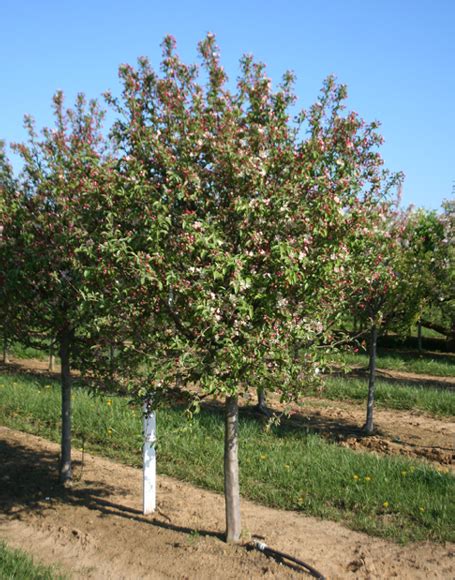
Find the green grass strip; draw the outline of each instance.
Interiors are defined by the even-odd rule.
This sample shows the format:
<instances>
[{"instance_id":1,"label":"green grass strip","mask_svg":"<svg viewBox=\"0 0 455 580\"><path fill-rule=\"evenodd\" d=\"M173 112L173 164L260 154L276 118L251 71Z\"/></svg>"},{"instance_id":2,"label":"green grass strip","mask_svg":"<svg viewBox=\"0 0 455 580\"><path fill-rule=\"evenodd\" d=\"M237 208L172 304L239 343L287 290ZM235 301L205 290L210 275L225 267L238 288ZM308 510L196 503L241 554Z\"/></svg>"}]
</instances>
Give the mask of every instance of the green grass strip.
<instances>
[{"instance_id":1,"label":"green grass strip","mask_svg":"<svg viewBox=\"0 0 455 580\"><path fill-rule=\"evenodd\" d=\"M10 344L8 350L8 355L15 358L22 359L36 359L44 361L49 359L49 353L32 347L28 347L19 342L15 342Z\"/></svg>"},{"instance_id":2,"label":"green grass strip","mask_svg":"<svg viewBox=\"0 0 455 580\"><path fill-rule=\"evenodd\" d=\"M240 425L241 492L243 496L272 507L300 511L305 514L342 522L349 527L399 542L422 540L455 541L455 501L455 478L421 462L352 451L327 442L323 438L294 427L283 425L268 431L253 417L242 414ZM158 412L158 471L220 493L223 488L223 420L220 412L205 409L190 422L177 409L163 409ZM74 389L74 458L80 459L80 448L83 440L87 450L136 466L141 464L141 415L139 410L128 405L124 397L91 396L84 388ZM0 424L59 441L60 401L58 384L47 379L37 379L22 375L0 375Z\"/></svg>"},{"instance_id":3,"label":"green grass strip","mask_svg":"<svg viewBox=\"0 0 455 580\"><path fill-rule=\"evenodd\" d=\"M0 541L0 580L63 580L64 576L56 572L54 568L37 564L25 553L21 551L9 548L4 542Z\"/></svg>"},{"instance_id":4,"label":"green grass strip","mask_svg":"<svg viewBox=\"0 0 455 580\"><path fill-rule=\"evenodd\" d=\"M377 379L375 400L378 407L401 410L419 410L436 417L455 417L455 390L439 389L428 388L423 385L419 387L409 383L396 384ZM368 378L357 379L346 376L333 376L326 378L325 385L322 391L313 390L308 393L332 400L345 400L358 401L366 404L368 385Z\"/></svg>"},{"instance_id":5,"label":"green grass strip","mask_svg":"<svg viewBox=\"0 0 455 580\"><path fill-rule=\"evenodd\" d=\"M455 377L455 354L441 354L437 355L429 353L406 352L394 351L383 349L378 349L377 365L379 369L400 371L418 374L426 374L436 376L451 377ZM335 360L350 365L361 365L368 368L368 355L363 353L343 353L336 356Z\"/></svg>"}]
</instances>

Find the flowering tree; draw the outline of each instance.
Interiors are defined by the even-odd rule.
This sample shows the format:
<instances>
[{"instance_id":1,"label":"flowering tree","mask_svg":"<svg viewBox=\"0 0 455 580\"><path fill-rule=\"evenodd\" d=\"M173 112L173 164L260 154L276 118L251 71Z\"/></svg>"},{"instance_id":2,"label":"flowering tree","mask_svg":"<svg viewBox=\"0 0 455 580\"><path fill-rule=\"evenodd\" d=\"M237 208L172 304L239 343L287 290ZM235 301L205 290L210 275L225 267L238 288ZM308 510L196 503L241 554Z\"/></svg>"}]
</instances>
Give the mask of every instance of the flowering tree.
<instances>
[{"instance_id":1,"label":"flowering tree","mask_svg":"<svg viewBox=\"0 0 455 580\"><path fill-rule=\"evenodd\" d=\"M405 211L396 210L389 202L378 206L379 212L370 212L369 227L357 232L356 257L353 269L353 291L351 295L351 307L356 317L365 322L369 330L369 376L367 414L364 429L368 435L374 431L374 409L376 358L376 346L378 335L389 328L403 335L420 318L430 299L438 269L435 263L434 253L441 228L436 215L422 210L416 211L411 208ZM401 176L397 175L393 179L399 183Z\"/></svg>"},{"instance_id":2,"label":"flowering tree","mask_svg":"<svg viewBox=\"0 0 455 580\"><path fill-rule=\"evenodd\" d=\"M381 159L375 148L381 141L374 124L365 124L355 113L343 114L346 89L329 77L316 104L292 119L290 109L294 102L292 73L287 73L275 91L263 65L246 56L242 60L238 84L230 90L213 35L209 35L198 45L203 67L184 65L177 55L173 38L165 38L160 75L142 58L137 69L127 65L119 68L124 90L119 100L107 95L118 116L113 133L121 153L114 197L107 210L109 226L99 247L111 264L92 272L92 276L110 275L109 300L94 291L92 295L105 309L98 328L119 308L128 314L128 330L122 321L120 331L129 337L116 345L130 354L124 363L141 360L142 380L134 387L142 397L151 398L177 384L182 388L197 385L199 393L225 399L225 492L228 541L238 541L241 532L239 504L238 440L239 398L251 388L279 392L283 401L297 398L305 384L314 379L321 352L316 345L330 340L326 329L340 313L344 297L335 292L344 286L351 234L381 191ZM149 370L149 378L144 381L144 368Z\"/></svg>"},{"instance_id":3,"label":"flowering tree","mask_svg":"<svg viewBox=\"0 0 455 580\"><path fill-rule=\"evenodd\" d=\"M26 117L25 125L28 131L28 143L15 145L24 162L15 220L8 222L5 228L8 238L14 241L9 250L17 274L14 283L14 290L18 298L16 318L19 322L18 330L23 341L43 347L43 337L46 345L49 337L58 341L61 361L62 415L62 431L60 476L62 483L71 480L71 366L78 342L83 339L83 326L88 312L83 298L84 276L87 254L80 258L80 247L90 247L91 233L99 225L94 200L100 191L102 176L106 174L103 164L104 145L100 132L102 114L95 102L86 103L85 98L79 94L74 109L64 110L63 95L59 92L54 96L55 129L46 128L39 137L30 118Z\"/></svg>"}]
</instances>

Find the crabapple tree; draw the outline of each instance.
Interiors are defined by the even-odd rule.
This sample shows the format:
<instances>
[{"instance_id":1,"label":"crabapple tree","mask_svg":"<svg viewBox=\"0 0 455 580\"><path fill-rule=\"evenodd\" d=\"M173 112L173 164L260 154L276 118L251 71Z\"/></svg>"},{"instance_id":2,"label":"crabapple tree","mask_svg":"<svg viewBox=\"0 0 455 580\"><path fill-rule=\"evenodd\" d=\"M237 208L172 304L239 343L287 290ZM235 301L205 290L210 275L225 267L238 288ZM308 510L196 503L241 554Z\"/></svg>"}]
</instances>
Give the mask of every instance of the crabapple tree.
<instances>
[{"instance_id":1,"label":"crabapple tree","mask_svg":"<svg viewBox=\"0 0 455 580\"><path fill-rule=\"evenodd\" d=\"M46 128L38 135L31 117L26 117L25 124L28 134L28 142L14 145L24 162L24 168L21 176L15 221L8 223L7 234L14 242L10 248L10 259L14 261L16 273L14 289L17 299L21 338L43 348L42 339L50 337L58 341L61 363L62 423L60 478L63 484L72 478L71 459L71 366L78 342L83 340L83 329L87 308L83 299L84 271L87 267L87 253L81 255L80 249L92 246L91 236L98 226L99 218L95 208L105 170L105 145L100 131L103 115L95 101L87 103L83 95L78 95L74 109L65 110L62 92L57 92L53 99L55 128Z\"/></svg>"},{"instance_id":2,"label":"crabapple tree","mask_svg":"<svg viewBox=\"0 0 455 580\"><path fill-rule=\"evenodd\" d=\"M120 152L114 197L108 210L110 227L103 235L102 250L112 256L107 274L116 282L109 283L112 309L101 294L91 297L105 305L105 320L116 311L128 312L127 340L119 341L129 353L125 363L135 360L150 374L135 385L141 398L155 397L177 385L195 392L194 397L209 395L225 400L225 453L224 458L227 541L236 543L240 536L238 445L239 398L257 388L278 393L283 402L298 398L307 383L315 380L322 352L317 345L330 342L329 326L342 314L352 232L365 218L366 208L375 205L382 190L382 162L376 147L382 143L375 123L367 124L355 113L344 111L346 88L328 77L315 104L294 117L293 74L286 72L281 83L274 89L263 65L247 55L241 59L238 83L229 83L213 35L209 35L198 45L202 66L184 64L177 55L173 38L164 39L161 71L154 70L146 58L139 59L138 67L121 66L122 95L107 98L118 116L112 133Z\"/></svg>"}]
</instances>

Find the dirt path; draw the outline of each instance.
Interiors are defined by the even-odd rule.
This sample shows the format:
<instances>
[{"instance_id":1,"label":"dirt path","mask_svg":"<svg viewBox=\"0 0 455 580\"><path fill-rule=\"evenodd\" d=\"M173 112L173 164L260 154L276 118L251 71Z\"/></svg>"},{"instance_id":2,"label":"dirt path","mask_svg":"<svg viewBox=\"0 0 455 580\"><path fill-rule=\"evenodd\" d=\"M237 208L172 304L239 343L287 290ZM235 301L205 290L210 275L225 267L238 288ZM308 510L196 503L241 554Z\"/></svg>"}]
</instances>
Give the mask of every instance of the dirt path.
<instances>
[{"instance_id":1,"label":"dirt path","mask_svg":"<svg viewBox=\"0 0 455 580\"><path fill-rule=\"evenodd\" d=\"M403 371L383 369L378 369L377 374L379 378L389 378L397 381L401 380L411 384L415 383L427 385L436 388L448 388L455 389L455 376L447 376L433 375L421 373L415 373ZM454 373L455 371L455 356L454 358Z\"/></svg>"},{"instance_id":2,"label":"dirt path","mask_svg":"<svg viewBox=\"0 0 455 580\"><path fill-rule=\"evenodd\" d=\"M145 518L140 512L141 471L94 456L87 456L81 478L68 490L61 492L56 484L56 470L58 446L43 439L0 427L0 537L12 546L26 550L45 564L58 563L76 579L135 579L144 578L213 579L288 578L307 577L242 546L226 546L220 537L224 524L224 504L221 496L166 477L161 477L158 490L159 514ZM293 512L286 512L263 507L247 501L242 501L242 514L246 541L252 532L263 537L266 544L294 555L313 565L329 578L398 578L402 579L437 578L446 579L455 577L455 544L440 545L425 543L403 547L347 529L337 523L322 521Z\"/></svg>"}]
</instances>

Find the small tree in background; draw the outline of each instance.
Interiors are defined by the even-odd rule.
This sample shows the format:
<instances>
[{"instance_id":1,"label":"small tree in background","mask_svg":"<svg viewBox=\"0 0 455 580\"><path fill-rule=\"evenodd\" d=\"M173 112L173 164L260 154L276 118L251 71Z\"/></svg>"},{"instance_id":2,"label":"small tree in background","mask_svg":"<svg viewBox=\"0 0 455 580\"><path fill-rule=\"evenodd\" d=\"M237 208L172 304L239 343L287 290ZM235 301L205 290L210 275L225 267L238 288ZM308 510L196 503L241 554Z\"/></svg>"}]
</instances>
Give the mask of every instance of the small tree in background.
<instances>
[{"instance_id":1,"label":"small tree in background","mask_svg":"<svg viewBox=\"0 0 455 580\"><path fill-rule=\"evenodd\" d=\"M443 212L439 215L433 213L429 215L421 236L414 240L416 251L425 252L426 259L421 263L425 278L426 300L427 307L422 316L423 325L444 335L447 339L447 346L449 350L455 350L455 200L446 200L442 205Z\"/></svg>"},{"instance_id":2,"label":"small tree in background","mask_svg":"<svg viewBox=\"0 0 455 580\"><path fill-rule=\"evenodd\" d=\"M63 96L60 91L54 96L55 129L43 129L41 137L36 133L33 121L27 116L25 124L28 134L28 143L15 145L24 162L16 213L14 222L8 222L6 229L7 237L15 242L8 248L17 273L14 282L14 292L18 298L16 316L18 337L27 344L47 349L49 337L58 341L61 361L62 425L60 479L64 483L72 479L71 456L71 366L78 341L83 339L83 328L87 310L83 297L85 263L80 258L80 247L90 247L91 231L96 229L99 217L94 210L93 197L97 196L101 187L104 146L100 131L103 116L95 102L86 103L85 98L79 94L74 109L64 110Z\"/></svg>"},{"instance_id":3,"label":"small tree in background","mask_svg":"<svg viewBox=\"0 0 455 580\"><path fill-rule=\"evenodd\" d=\"M274 91L263 64L244 56L236 88L230 90L212 34L198 45L203 65L202 83L197 66L185 66L176 55L173 38L165 38L160 75L153 70L146 59L141 59L137 70L127 65L120 68L123 90L121 99L108 98L119 115L113 133L121 152L114 197L107 210L109 229L103 232L99 248L109 260L91 273L92 280L107 274L109 293L103 296L93 289L91 297L101 305L104 314L97 319L98 332L111 324L116 309L129 313L127 324L121 321L118 348L131 356L117 356L127 366L140 361L141 380L130 384L142 398L153 398L179 384L181 388L197 385L199 393L225 399L225 453L224 457L227 541L239 541L240 533L238 453L238 399L252 388L280 394L282 400L297 399L305 385L316 378L321 342L330 343L329 327L340 314L346 298L336 292L345 285L352 232L367 220L368 207L375 207L382 188L382 162L375 148L381 141L374 124L366 125L355 113L343 114L346 89L328 78L316 104L293 120L289 111L294 102L292 73L286 74L281 85Z\"/></svg>"},{"instance_id":4,"label":"small tree in background","mask_svg":"<svg viewBox=\"0 0 455 580\"><path fill-rule=\"evenodd\" d=\"M368 396L366 421L363 428L368 435L374 433L374 411L377 341L379 335L390 328L403 336L420 317L427 298L427 282L430 282L430 270L425 270L425 262L432 263L425 248L416 246L416 239L419 244L423 243L422 231L418 226L428 228L431 217L421 212L395 210L394 205L386 204L377 206L382 209L376 213L371 213L369 228L359 232L356 244L356 257L353 269L353 291L351 295L351 307L354 315L368 327L369 371ZM394 180L399 180L401 176L395 176Z\"/></svg>"}]
</instances>

